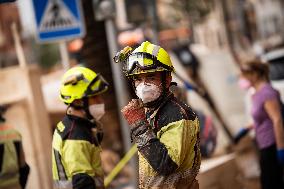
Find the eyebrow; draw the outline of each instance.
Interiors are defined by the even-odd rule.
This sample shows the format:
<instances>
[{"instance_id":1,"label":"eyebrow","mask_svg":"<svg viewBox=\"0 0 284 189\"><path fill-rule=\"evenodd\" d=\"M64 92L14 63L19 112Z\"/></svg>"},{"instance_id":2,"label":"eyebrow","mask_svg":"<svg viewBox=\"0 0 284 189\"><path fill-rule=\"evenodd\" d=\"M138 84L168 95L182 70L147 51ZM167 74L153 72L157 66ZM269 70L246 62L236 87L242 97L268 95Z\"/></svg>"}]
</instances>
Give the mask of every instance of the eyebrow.
<instances>
[{"instance_id":1,"label":"eyebrow","mask_svg":"<svg viewBox=\"0 0 284 189\"><path fill-rule=\"evenodd\" d=\"M133 79L138 79L139 77L139 75L135 75L134 74Z\"/></svg>"},{"instance_id":2,"label":"eyebrow","mask_svg":"<svg viewBox=\"0 0 284 189\"><path fill-rule=\"evenodd\" d=\"M156 77L156 75L152 73L150 73L146 76L149 77Z\"/></svg>"}]
</instances>

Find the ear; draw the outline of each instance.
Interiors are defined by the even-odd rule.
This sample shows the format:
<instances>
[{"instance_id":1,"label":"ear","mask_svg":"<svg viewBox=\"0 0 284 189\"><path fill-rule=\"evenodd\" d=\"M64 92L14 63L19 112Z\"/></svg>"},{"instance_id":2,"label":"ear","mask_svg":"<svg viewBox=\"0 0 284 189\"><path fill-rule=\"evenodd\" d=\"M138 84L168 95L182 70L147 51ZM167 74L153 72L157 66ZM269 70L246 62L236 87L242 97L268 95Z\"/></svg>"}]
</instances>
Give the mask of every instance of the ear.
<instances>
[{"instance_id":1,"label":"ear","mask_svg":"<svg viewBox=\"0 0 284 189\"><path fill-rule=\"evenodd\" d=\"M77 99L73 101L72 104L74 104L76 106L83 106L83 100L79 99Z\"/></svg>"},{"instance_id":2,"label":"ear","mask_svg":"<svg viewBox=\"0 0 284 189\"><path fill-rule=\"evenodd\" d=\"M166 77L166 87L169 88L172 80L172 78L171 74L168 74Z\"/></svg>"}]
</instances>

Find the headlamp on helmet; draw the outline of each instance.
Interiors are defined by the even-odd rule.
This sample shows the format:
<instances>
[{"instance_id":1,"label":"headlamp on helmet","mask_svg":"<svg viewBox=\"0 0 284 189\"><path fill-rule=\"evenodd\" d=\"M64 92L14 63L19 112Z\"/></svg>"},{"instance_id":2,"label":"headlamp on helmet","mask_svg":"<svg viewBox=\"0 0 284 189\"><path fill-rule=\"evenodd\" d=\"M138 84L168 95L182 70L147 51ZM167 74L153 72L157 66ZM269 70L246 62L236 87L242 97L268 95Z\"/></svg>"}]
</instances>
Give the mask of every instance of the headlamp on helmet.
<instances>
[{"instance_id":1,"label":"headlamp on helmet","mask_svg":"<svg viewBox=\"0 0 284 189\"><path fill-rule=\"evenodd\" d=\"M164 49L157 45L155 45L147 41L145 42L144 42L137 48L132 52L132 48L130 47L125 47L122 51L118 52L114 58L115 63L122 62L123 64L123 71L126 76L130 76L145 73L160 71L166 71L170 72L174 71L174 68L171 62L170 58L168 54Z\"/></svg>"}]
</instances>

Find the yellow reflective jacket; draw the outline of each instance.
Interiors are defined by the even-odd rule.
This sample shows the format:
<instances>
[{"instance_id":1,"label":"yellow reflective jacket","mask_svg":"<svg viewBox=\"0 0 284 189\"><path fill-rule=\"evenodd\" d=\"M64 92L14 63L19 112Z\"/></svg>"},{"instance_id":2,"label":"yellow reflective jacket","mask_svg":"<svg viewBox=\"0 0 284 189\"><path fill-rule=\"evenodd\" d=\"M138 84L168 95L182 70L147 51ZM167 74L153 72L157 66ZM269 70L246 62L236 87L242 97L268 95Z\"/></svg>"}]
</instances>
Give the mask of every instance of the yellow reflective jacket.
<instances>
[{"instance_id":1,"label":"yellow reflective jacket","mask_svg":"<svg viewBox=\"0 0 284 189\"><path fill-rule=\"evenodd\" d=\"M56 128L54 132L52 146L53 147L52 154L52 165L54 185L55 188L66 189L70 189L74 188L79 189L87 189L104 188L103 183L103 171L101 165L101 160L100 156L101 148L100 146L101 138L98 132L96 132L96 125L85 119L70 115L66 115L62 121L58 123Z\"/></svg>"},{"instance_id":2,"label":"yellow reflective jacket","mask_svg":"<svg viewBox=\"0 0 284 189\"><path fill-rule=\"evenodd\" d=\"M201 159L199 141L199 123L196 114L185 104L179 101L171 94L165 98L158 108L151 112L146 112L147 120L140 120L133 125L132 124L131 135L132 139L137 143L139 159L139 188L166 189L194 189L199 188L197 180L195 178L198 173Z\"/></svg>"},{"instance_id":3,"label":"yellow reflective jacket","mask_svg":"<svg viewBox=\"0 0 284 189\"><path fill-rule=\"evenodd\" d=\"M7 125L3 124L0 123L0 188L11 188L15 188L20 187L19 181L20 173L19 175L20 164L20 160L21 136L16 130L11 127Z\"/></svg>"}]
</instances>

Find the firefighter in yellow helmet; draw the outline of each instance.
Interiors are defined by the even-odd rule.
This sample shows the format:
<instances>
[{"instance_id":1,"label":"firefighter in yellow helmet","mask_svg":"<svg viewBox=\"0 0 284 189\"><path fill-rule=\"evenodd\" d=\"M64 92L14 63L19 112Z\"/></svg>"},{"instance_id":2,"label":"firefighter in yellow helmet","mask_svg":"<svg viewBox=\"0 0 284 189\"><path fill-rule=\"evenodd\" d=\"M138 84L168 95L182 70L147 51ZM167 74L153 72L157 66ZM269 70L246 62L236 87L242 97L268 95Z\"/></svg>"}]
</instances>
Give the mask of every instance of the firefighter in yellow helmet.
<instances>
[{"instance_id":1,"label":"firefighter in yellow helmet","mask_svg":"<svg viewBox=\"0 0 284 189\"><path fill-rule=\"evenodd\" d=\"M21 136L19 132L5 122L3 115L7 107L3 106L0 106L0 189L24 189L26 185L30 169L27 163L26 163L23 149Z\"/></svg>"},{"instance_id":2,"label":"firefighter in yellow helmet","mask_svg":"<svg viewBox=\"0 0 284 189\"><path fill-rule=\"evenodd\" d=\"M101 75L85 67L74 67L67 71L62 78L60 92L60 99L68 106L65 117L58 123L54 132L52 145L53 149L52 154L52 163L54 187L60 189L91 189L104 188L103 183L103 173L100 156L101 149L100 145L102 138L102 133L98 123L98 120L104 115L104 104L101 95L103 93L108 89L108 84Z\"/></svg>"},{"instance_id":3,"label":"firefighter in yellow helmet","mask_svg":"<svg viewBox=\"0 0 284 189\"><path fill-rule=\"evenodd\" d=\"M132 52L130 46L119 52L114 61L122 63L124 72L127 77L132 83L135 92L139 99L132 99L127 106L122 109L122 113L130 125L131 135L131 140L137 144L139 157L139 187L144 189L149 188L153 188L158 189L162 188L179 189L195 189L199 187L196 177L198 173L200 165L199 126L198 118L191 108L174 97L169 88L171 84L171 73L174 69L168 54L163 48L146 41Z\"/></svg>"}]
</instances>

